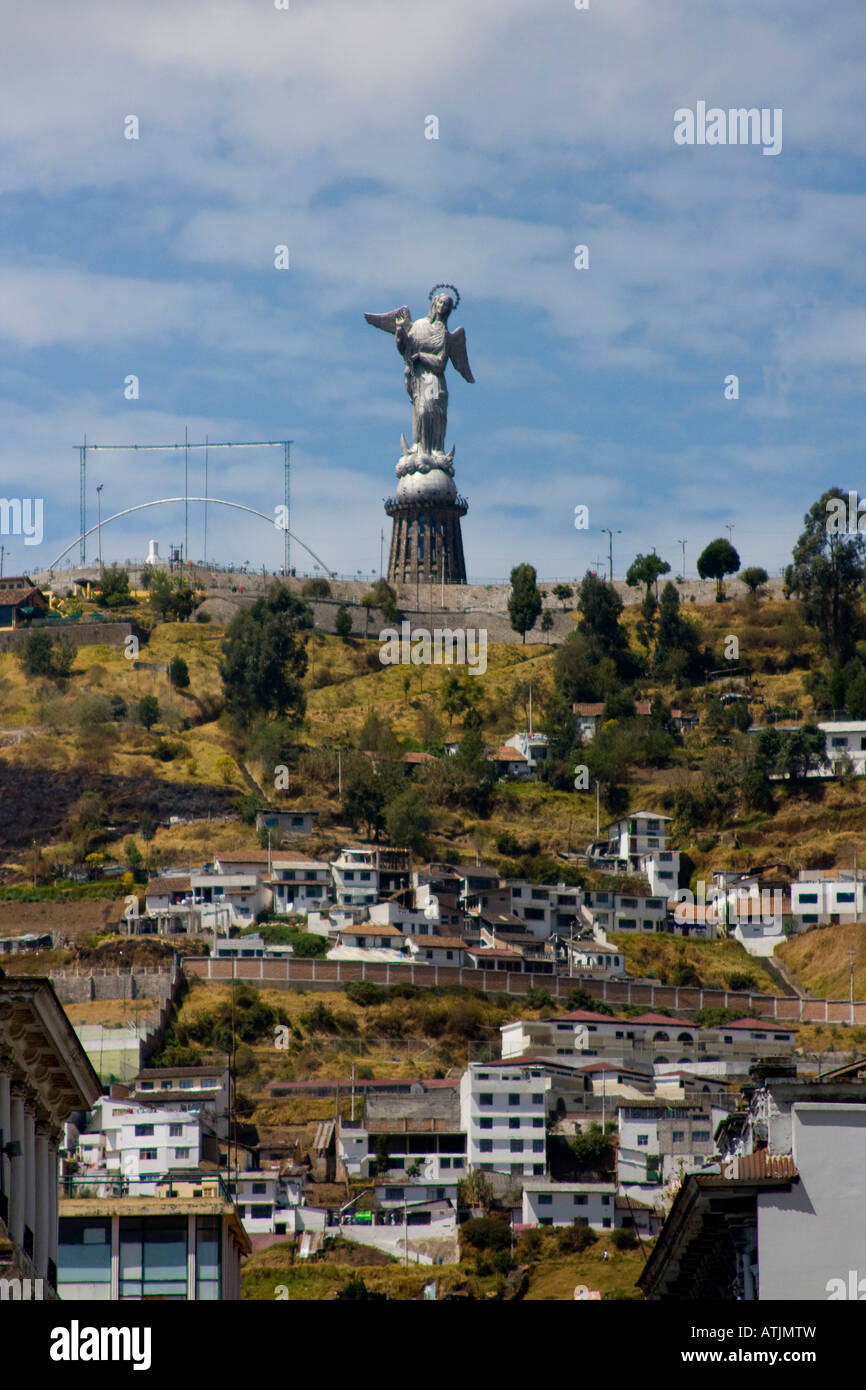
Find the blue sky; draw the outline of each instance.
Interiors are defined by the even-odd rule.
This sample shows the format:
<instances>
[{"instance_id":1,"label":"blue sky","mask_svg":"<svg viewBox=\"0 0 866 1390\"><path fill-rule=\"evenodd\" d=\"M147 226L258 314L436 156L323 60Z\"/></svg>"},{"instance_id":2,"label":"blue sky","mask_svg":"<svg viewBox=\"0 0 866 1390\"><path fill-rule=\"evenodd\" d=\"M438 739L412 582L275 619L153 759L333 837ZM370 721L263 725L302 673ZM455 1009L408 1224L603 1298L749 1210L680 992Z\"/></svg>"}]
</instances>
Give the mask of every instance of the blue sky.
<instances>
[{"instance_id":1,"label":"blue sky","mask_svg":"<svg viewBox=\"0 0 866 1390\"><path fill-rule=\"evenodd\" d=\"M607 552L606 525L616 529L615 572L652 545L678 570L683 536L689 574L702 547L729 524L744 563L784 566L806 509L829 484L862 490L864 281L864 6L745 0L592 0L586 12L566 0L291 0L288 13L267 0L151 0L146 6L50 1L4 17L0 119L0 367L2 495L45 497L45 543L34 548L8 536L6 572L41 568L78 534L78 443L182 440L293 438L293 529L339 573L377 570L380 528L410 410L393 341L366 325L362 314L407 304L419 316L434 282L454 282L463 298L450 326L465 325L475 386L451 373L449 427L459 488L471 502L463 533L470 578L499 577L526 559L546 578L577 576ZM674 145L674 110L697 104L783 109L783 150ZM105 512L183 490L183 455L102 454L89 459L89 520L101 481ZM276 450L210 455L210 492L270 512L282 501L282 455ZM211 557L278 566L282 538L242 513L213 508L208 526ZM183 540L182 506L116 522L103 533L106 559L144 555L148 538ZM191 559L202 556L201 508L191 507ZM202 456L191 455L190 491L202 490ZM590 506L590 531L574 530L575 505ZM289 245L291 269L274 270L274 246ZM574 270L574 245L589 245L590 269ZM740 400L724 400L724 377L739 376ZM127 374L140 377L140 400L123 399ZM126 115L139 116L140 140L123 139ZM425 116L439 117L439 140L425 139Z\"/></svg>"}]
</instances>

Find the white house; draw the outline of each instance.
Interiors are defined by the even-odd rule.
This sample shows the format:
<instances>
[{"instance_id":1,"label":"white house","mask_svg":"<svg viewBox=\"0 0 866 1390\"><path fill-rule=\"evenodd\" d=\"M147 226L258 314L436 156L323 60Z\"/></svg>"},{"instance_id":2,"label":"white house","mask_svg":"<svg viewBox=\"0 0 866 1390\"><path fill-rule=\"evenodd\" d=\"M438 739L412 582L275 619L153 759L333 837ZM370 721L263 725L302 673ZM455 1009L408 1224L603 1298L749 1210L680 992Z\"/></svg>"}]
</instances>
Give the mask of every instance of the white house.
<instances>
[{"instance_id":1,"label":"white house","mask_svg":"<svg viewBox=\"0 0 866 1390\"><path fill-rule=\"evenodd\" d=\"M844 920L853 921L866 919L866 881L844 871L824 875L803 869L798 880L790 884L791 911L798 928Z\"/></svg>"},{"instance_id":2,"label":"white house","mask_svg":"<svg viewBox=\"0 0 866 1390\"><path fill-rule=\"evenodd\" d=\"M303 1201L303 1184L301 1180L284 1178L278 1172L271 1170L247 1170L229 1185L235 1198L238 1214L248 1234L285 1234L296 1229L291 1210L301 1205Z\"/></svg>"},{"instance_id":3,"label":"white house","mask_svg":"<svg viewBox=\"0 0 866 1390\"><path fill-rule=\"evenodd\" d=\"M820 721L817 726L826 734L827 762L824 769L825 774L835 775L840 761L846 757L851 761L855 775L862 776L866 770L866 720L847 720L843 721Z\"/></svg>"},{"instance_id":4,"label":"white house","mask_svg":"<svg viewBox=\"0 0 866 1390\"><path fill-rule=\"evenodd\" d=\"M545 939L555 932L566 934L573 926L583 900L583 893L579 888L563 884L553 885L537 885L524 880L505 880L511 896L511 912L537 937Z\"/></svg>"},{"instance_id":5,"label":"white house","mask_svg":"<svg viewBox=\"0 0 866 1390\"><path fill-rule=\"evenodd\" d=\"M663 1187L675 1177L679 1169L702 1165L715 1152L714 1133L717 1124L728 1111L719 1109L717 1114L709 1107L694 1107L661 1100L655 1103L647 1100L635 1105L627 1103L618 1105L617 1181L621 1190L633 1187Z\"/></svg>"},{"instance_id":6,"label":"white house","mask_svg":"<svg viewBox=\"0 0 866 1390\"><path fill-rule=\"evenodd\" d=\"M668 897L678 888L680 855L678 850L654 850L640 857L640 871L648 881L651 895Z\"/></svg>"},{"instance_id":7,"label":"white house","mask_svg":"<svg viewBox=\"0 0 866 1390\"><path fill-rule=\"evenodd\" d=\"M405 939L412 959L416 964L424 964L448 966L459 966L463 964L466 942L461 938L453 937L425 936L421 937L409 936Z\"/></svg>"},{"instance_id":8,"label":"white house","mask_svg":"<svg viewBox=\"0 0 866 1390\"><path fill-rule=\"evenodd\" d=\"M157 1181L171 1169L198 1169L202 1156L202 1118L199 1113L143 1105L139 1102L101 1097L89 1115L85 1129L79 1134L76 1149L79 1158L81 1195L97 1195L98 1180L101 1175L108 1181L122 1180L128 1183L131 1195L154 1195Z\"/></svg>"},{"instance_id":9,"label":"white house","mask_svg":"<svg viewBox=\"0 0 866 1390\"><path fill-rule=\"evenodd\" d=\"M633 870L639 871L641 858L653 851L670 849L670 833L668 829L672 818L655 812L637 811L612 823L607 827L608 853L627 861Z\"/></svg>"},{"instance_id":10,"label":"white house","mask_svg":"<svg viewBox=\"0 0 866 1390\"><path fill-rule=\"evenodd\" d=\"M546 1152L545 1125L551 1081L541 1064L516 1065L503 1061L488 1064L471 1063L461 1077L460 1094L461 1126L467 1133L467 1164L472 1167L530 1177L546 1175Z\"/></svg>"},{"instance_id":11,"label":"white house","mask_svg":"<svg viewBox=\"0 0 866 1390\"><path fill-rule=\"evenodd\" d=\"M584 895L585 905L594 923L606 933L611 931L652 932L665 930L668 917L667 895L660 897L630 893L621 893L608 890L587 890Z\"/></svg>"},{"instance_id":12,"label":"white house","mask_svg":"<svg viewBox=\"0 0 866 1390\"><path fill-rule=\"evenodd\" d=\"M379 878L375 852L369 849L348 847L342 849L338 858L330 862L336 902L340 906L365 906L376 902L379 892Z\"/></svg>"},{"instance_id":13,"label":"white house","mask_svg":"<svg viewBox=\"0 0 866 1390\"><path fill-rule=\"evenodd\" d=\"M617 1185L612 1182L589 1183L557 1182L525 1180L523 1186L521 1222L525 1226L557 1226L584 1225L599 1230L613 1229L616 1218L615 1198Z\"/></svg>"},{"instance_id":14,"label":"white house","mask_svg":"<svg viewBox=\"0 0 866 1390\"><path fill-rule=\"evenodd\" d=\"M301 855L290 855L282 852L273 856L271 877L265 880L272 894L272 908L275 913L303 915L312 910L326 911L331 898L331 871L327 862Z\"/></svg>"},{"instance_id":15,"label":"white house","mask_svg":"<svg viewBox=\"0 0 866 1390\"><path fill-rule=\"evenodd\" d=\"M547 734L522 731L514 734L504 741L504 747L514 749L525 757L531 774L537 774L544 765L548 756L549 746L549 740Z\"/></svg>"},{"instance_id":16,"label":"white house","mask_svg":"<svg viewBox=\"0 0 866 1390\"><path fill-rule=\"evenodd\" d=\"M572 975L589 974L596 978L624 978L626 973L624 952L618 948L591 940L589 941L570 941L566 943L568 966L568 973Z\"/></svg>"}]
</instances>

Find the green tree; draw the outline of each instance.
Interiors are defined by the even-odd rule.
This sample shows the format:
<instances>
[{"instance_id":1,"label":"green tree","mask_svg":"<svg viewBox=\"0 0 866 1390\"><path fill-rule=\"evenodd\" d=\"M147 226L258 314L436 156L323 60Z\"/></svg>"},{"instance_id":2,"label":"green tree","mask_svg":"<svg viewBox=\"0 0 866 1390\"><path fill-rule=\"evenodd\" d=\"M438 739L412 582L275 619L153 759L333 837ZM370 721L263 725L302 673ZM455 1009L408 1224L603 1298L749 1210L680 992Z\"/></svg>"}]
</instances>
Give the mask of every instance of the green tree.
<instances>
[{"instance_id":1,"label":"green tree","mask_svg":"<svg viewBox=\"0 0 866 1390\"><path fill-rule=\"evenodd\" d=\"M635 558L626 574L626 584L630 587L637 587L642 583L645 587L645 598L650 596L653 586L657 586L659 577L670 572L670 564L664 561L653 552L647 555L639 554Z\"/></svg>"},{"instance_id":2,"label":"green tree","mask_svg":"<svg viewBox=\"0 0 866 1390\"><path fill-rule=\"evenodd\" d=\"M526 633L533 628L542 608L542 601L537 585L535 568L531 565L524 563L514 567L510 574L511 592L508 599L509 622L513 630L521 634L524 644L526 640Z\"/></svg>"},{"instance_id":3,"label":"green tree","mask_svg":"<svg viewBox=\"0 0 866 1390\"><path fill-rule=\"evenodd\" d=\"M174 688L180 690L187 689L190 684L189 672L187 663L182 657L174 657L169 664L168 673L169 681Z\"/></svg>"},{"instance_id":4,"label":"green tree","mask_svg":"<svg viewBox=\"0 0 866 1390\"><path fill-rule=\"evenodd\" d=\"M47 632L41 631L33 631L28 636L23 646L20 650L20 659L24 672L30 676L50 676L54 674L53 659L53 646L51 638Z\"/></svg>"},{"instance_id":5,"label":"green tree","mask_svg":"<svg viewBox=\"0 0 866 1390\"><path fill-rule=\"evenodd\" d=\"M669 581L663 587L659 603L653 658L653 663L655 670L673 680L686 678L693 679L700 675L702 663L697 630L693 623L681 614L679 593L675 584Z\"/></svg>"},{"instance_id":6,"label":"green tree","mask_svg":"<svg viewBox=\"0 0 866 1390\"><path fill-rule=\"evenodd\" d=\"M389 802L385 810L385 825L389 842L394 845L406 847L420 853L426 852L429 846L429 837L434 825L434 818L428 800L419 786L409 786Z\"/></svg>"},{"instance_id":7,"label":"green tree","mask_svg":"<svg viewBox=\"0 0 866 1390\"><path fill-rule=\"evenodd\" d=\"M345 603L341 603L338 608L335 617L335 634L345 641L351 635L353 626L352 617Z\"/></svg>"},{"instance_id":8,"label":"green tree","mask_svg":"<svg viewBox=\"0 0 866 1390\"><path fill-rule=\"evenodd\" d=\"M305 699L301 684L308 662L304 633L312 627L312 615L308 606L293 595L286 585L274 585L248 609L241 610L232 620L222 646L223 658L220 669L227 709L243 728L248 728L257 715L274 716L299 724L305 714Z\"/></svg>"},{"instance_id":9,"label":"green tree","mask_svg":"<svg viewBox=\"0 0 866 1390\"><path fill-rule=\"evenodd\" d=\"M605 1136L601 1127L598 1123L592 1121L587 1130L577 1133L570 1139L569 1144L577 1164L581 1169L604 1170L609 1166L612 1152L609 1139Z\"/></svg>"},{"instance_id":10,"label":"green tree","mask_svg":"<svg viewBox=\"0 0 866 1390\"><path fill-rule=\"evenodd\" d=\"M569 600L573 598L574 591L571 585L565 584L558 584L553 587L552 592L553 596L560 601L565 609Z\"/></svg>"},{"instance_id":11,"label":"green tree","mask_svg":"<svg viewBox=\"0 0 866 1390\"><path fill-rule=\"evenodd\" d=\"M804 618L818 630L823 651L843 664L853 655L859 627L859 600L866 575L866 538L858 531L848 532L832 525L840 508L847 506L847 496L838 488L830 488L816 501L804 518L805 528L794 547L792 563L785 571L785 589L799 599Z\"/></svg>"},{"instance_id":12,"label":"green tree","mask_svg":"<svg viewBox=\"0 0 866 1390\"><path fill-rule=\"evenodd\" d=\"M302 587L301 593L303 597L316 598L326 598L330 596L332 592L330 583L327 579L320 576L307 580Z\"/></svg>"},{"instance_id":13,"label":"green tree","mask_svg":"<svg viewBox=\"0 0 866 1390\"><path fill-rule=\"evenodd\" d=\"M153 569L151 574L149 588L149 602L151 610L155 616L164 621L169 615L171 608L173 589L172 577L167 571L159 569Z\"/></svg>"},{"instance_id":14,"label":"green tree","mask_svg":"<svg viewBox=\"0 0 866 1390\"><path fill-rule=\"evenodd\" d=\"M603 653L614 660L619 675L625 676L629 667L627 637L620 623L624 605L614 586L588 571L578 589L578 607L581 615L578 626L578 631L594 639Z\"/></svg>"},{"instance_id":15,"label":"green tree","mask_svg":"<svg viewBox=\"0 0 866 1390\"><path fill-rule=\"evenodd\" d=\"M723 596L723 580L727 575L736 573L740 567L740 557L730 542L723 538L717 538L708 544L699 557L697 563L697 571L700 579L712 579L716 581L716 594L719 601Z\"/></svg>"},{"instance_id":16,"label":"green tree","mask_svg":"<svg viewBox=\"0 0 866 1390\"><path fill-rule=\"evenodd\" d=\"M161 719L161 711L157 698L152 695L145 695L138 703L137 712L139 721L145 729L149 730Z\"/></svg>"},{"instance_id":17,"label":"green tree","mask_svg":"<svg viewBox=\"0 0 866 1390\"><path fill-rule=\"evenodd\" d=\"M769 576L764 568L757 566L752 566L743 570L740 575L741 580L746 586L752 598L757 598L760 590L767 584Z\"/></svg>"},{"instance_id":18,"label":"green tree","mask_svg":"<svg viewBox=\"0 0 866 1390\"><path fill-rule=\"evenodd\" d=\"M388 623L394 623L399 615L396 592L393 588L384 578L380 578L373 586L372 590L373 600L373 606L379 608L382 613L384 620Z\"/></svg>"},{"instance_id":19,"label":"green tree","mask_svg":"<svg viewBox=\"0 0 866 1390\"><path fill-rule=\"evenodd\" d=\"M542 615L540 626L542 631L545 635L550 633L554 624L554 620L552 612L549 610L545 610Z\"/></svg>"},{"instance_id":20,"label":"green tree","mask_svg":"<svg viewBox=\"0 0 866 1390\"><path fill-rule=\"evenodd\" d=\"M101 592L97 601L102 606L110 608L119 608L130 601L129 577L127 571L116 564L103 568L101 579Z\"/></svg>"}]
</instances>

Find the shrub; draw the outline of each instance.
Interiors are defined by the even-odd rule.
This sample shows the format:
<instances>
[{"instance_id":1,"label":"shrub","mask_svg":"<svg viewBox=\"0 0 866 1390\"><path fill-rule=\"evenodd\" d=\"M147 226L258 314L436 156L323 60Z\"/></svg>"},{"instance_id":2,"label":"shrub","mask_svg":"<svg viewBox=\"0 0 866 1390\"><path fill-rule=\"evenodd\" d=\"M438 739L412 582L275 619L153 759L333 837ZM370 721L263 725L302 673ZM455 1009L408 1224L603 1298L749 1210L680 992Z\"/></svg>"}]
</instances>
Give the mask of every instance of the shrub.
<instances>
[{"instance_id":1,"label":"shrub","mask_svg":"<svg viewBox=\"0 0 866 1390\"><path fill-rule=\"evenodd\" d=\"M749 991L755 989L755 979L749 972L731 972L727 978L727 989L734 991Z\"/></svg>"},{"instance_id":2,"label":"shrub","mask_svg":"<svg viewBox=\"0 0 866 1390\"><path fill-rule=\"evenodd\" d=\"M557 1234L557 1242L558 1250L562 1253L582 1253L597 1241L598 1236L591 1226L583 1226L573 1225L561 1229Z\"/></svg>"},{"instance_id":3,"label":"shrub","mask_svg":"<svg viewBox=\"0 0 866 1390\"><path fill-rule=\"evenodd\" d=\"M622 1251L637 1249L639 1243L634 1231L628 1228L620 1228L612 1231L610 1238L612 1243L617 1250Z\"/></svg>"},{"instance_id":4,"label":"shrub","mask_svg":"<svg viewBox=\"0 0 866 1390\"><path fill-rule=\"evenodd\" d=\"M459 1228L463 1242L472 1246L475 1250L482 1251L488 1250L493 1251L510 1250L511 1240L511 1232L508 1220L502 1217L488 1216L470 1219Z\"/></svg>"},{"instance_id":5,"label":"shrub","mask_svg":"<svg viewBox=\"0 0 866 1390\"><path fill-rule=\"evenodd\" d=\"M384 1003L388 997L388 990L384 987L365 980L351 982L346 986L345 993L347 998L352 1002L363 1007L367 1007Z\"/></svg>"},{"instance_id":6,"label":"shrub","mask_svg":"<svg viewBox=\"0 0 866 1390\"><path fill-rule=\"evenodd\" d=\"M614 1017L614 1010L603 1001L598 1000L582 987L576 987L569 992L566 1002L569 1010L586 1010L608 1015Z\"/></svg>"},{"instance_id":7,"label":"shrub","mask_svg":"<svg viewBox=\"0 0 866 1390\"><path fill-rule=\"evenodd\" d=\"M303 584L301 592L303 597L318 598L325 598L331 596L332 591L331 586L327 579L321 577L317 577L308 580Z\"/></svg>"}]
</instances>

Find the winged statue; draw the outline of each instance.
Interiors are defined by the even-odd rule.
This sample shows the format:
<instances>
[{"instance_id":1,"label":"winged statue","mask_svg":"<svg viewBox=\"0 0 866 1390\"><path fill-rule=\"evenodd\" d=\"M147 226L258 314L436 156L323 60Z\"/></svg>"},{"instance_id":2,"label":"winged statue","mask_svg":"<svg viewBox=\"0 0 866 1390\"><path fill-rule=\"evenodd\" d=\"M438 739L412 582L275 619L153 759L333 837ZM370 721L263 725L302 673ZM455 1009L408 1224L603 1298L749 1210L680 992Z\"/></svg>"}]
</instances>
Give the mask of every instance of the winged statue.
<instances>
[{"instance_id":1,"label":"winged statue","mask_svg":"<svg viewBox=\"0 0 866 1390\"><path fill-rule=\"evenodd\" d=\"M426 455L437 466L450 468L453 452L447 455L444 451L447 417L448 395L445 370L449 360L468 383L474 383L467 355L465 332L462 327L450 332L447 326L449 317L461 297L451 285L438 285L431 291L429 312L423 317L413 321L407 305L383 314L365 313L366 322L395 336L397 348L404 361L404 382L413 407L413 435L411 447L401 435L404 458L408 464L412 456Z\"/></svg>"}]
</instances>

